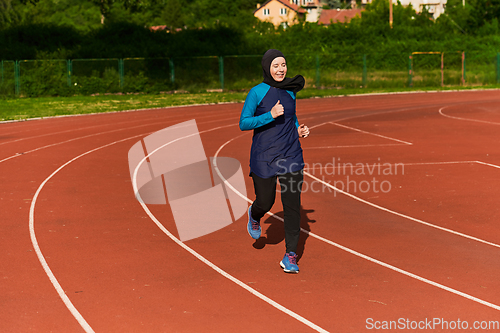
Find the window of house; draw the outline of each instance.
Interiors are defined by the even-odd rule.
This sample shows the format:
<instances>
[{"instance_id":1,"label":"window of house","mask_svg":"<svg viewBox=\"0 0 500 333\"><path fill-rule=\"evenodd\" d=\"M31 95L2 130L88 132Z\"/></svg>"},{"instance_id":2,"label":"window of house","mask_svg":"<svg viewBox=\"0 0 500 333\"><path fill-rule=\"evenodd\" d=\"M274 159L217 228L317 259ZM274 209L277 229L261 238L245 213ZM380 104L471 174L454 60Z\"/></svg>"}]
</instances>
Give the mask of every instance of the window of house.
<instances>
[{"instance_id":1,"label":"window of house","mask_svg":"<svg viewBox=\"0 0 500 333\"><path fill-rule=\"evenodd\" d=\"M270 15L270 10L266 8L266 9L263 10L263 14L266 16Z\"/></svg>"},{"instance_id":2,"label":"window of house","mask_svg":"<svg viewBox=\"0 0 500 333\"><path fill-rule=\"evenodd\" d=\"M292 3L296 5L299 5L299 1L301 0L292 0Z\"/></svg>"},{"instance_id":3,"label":"window of house","mask_svg":"<svg viewBox=\"0 0 500 333\"><path fill-rule=\"evenodd\" d=\"M282 15L286 15L287 13L287 9L285 8L281 8L280 11L281 16Z\"/></svg>"}]
</instances>

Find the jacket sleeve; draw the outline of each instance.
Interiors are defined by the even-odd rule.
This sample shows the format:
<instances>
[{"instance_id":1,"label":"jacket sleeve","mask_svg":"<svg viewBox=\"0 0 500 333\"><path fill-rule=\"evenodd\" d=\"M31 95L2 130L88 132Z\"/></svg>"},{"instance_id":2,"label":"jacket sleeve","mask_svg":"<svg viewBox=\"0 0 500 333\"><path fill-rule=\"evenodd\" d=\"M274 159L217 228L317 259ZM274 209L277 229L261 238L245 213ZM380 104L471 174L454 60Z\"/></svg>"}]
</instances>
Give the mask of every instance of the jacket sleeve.
<instances>
[{"instance_id":1,"label":"jacket sleeve","mask_svg":"<svg viewBox=\"0 0 500 333\"><path fill-rule=\"evenodd\" d=\"M300 125L299 124L298 119L296 115L296 112L294 115L294 122L297 129L298 129ZM297 93L288 91L291 96L292 96L295 101L296 101L296 94Z\"/></svg>"},{"instance_id":2,"label":"jacket sleeve","mask_svg":"<svg viewBox=\"0 0 500 333\"><path fill-rule=\"evenodd\" d=\"M241 114L239 124L240 130L244 131L247 130L251 130L265 125L273 121L274 121L270 111L265 113L258 116L254 116L255 112L260 101L258 99L257 93L252 89L247 96Z\"/></svg>"}]
</instances>

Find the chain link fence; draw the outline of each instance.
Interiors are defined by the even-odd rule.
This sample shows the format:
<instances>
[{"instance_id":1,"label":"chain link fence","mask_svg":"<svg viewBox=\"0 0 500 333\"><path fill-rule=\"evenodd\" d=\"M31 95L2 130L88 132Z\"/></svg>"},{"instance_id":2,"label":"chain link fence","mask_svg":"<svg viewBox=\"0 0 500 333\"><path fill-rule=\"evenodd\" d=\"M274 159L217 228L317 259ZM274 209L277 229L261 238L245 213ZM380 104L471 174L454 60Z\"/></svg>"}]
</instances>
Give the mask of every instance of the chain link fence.
<instances>
[{"instance_id":1,"label":"chain link fence","mask_svg":"<svg viewBox=\"0 0 500 333\"><path fill-rule=\"evenodd\" d=\"M11 97L67 96L77 95L145 93L164 93L178 91L198 92L207 91L246 90L262 81L261 55L218 56L181 58L128 58L53 60L4 60L0 62L0 96ZM458 86L482 86L500 83L500 53L487 54L478 52L415 52L411 54L328 54L308 55L294 54L286 55L288 66L288 77L301 73L306 79L306 87L319 89L328 88L346 89L351 88L388 88Z\"/></svg>"}]
</instances>

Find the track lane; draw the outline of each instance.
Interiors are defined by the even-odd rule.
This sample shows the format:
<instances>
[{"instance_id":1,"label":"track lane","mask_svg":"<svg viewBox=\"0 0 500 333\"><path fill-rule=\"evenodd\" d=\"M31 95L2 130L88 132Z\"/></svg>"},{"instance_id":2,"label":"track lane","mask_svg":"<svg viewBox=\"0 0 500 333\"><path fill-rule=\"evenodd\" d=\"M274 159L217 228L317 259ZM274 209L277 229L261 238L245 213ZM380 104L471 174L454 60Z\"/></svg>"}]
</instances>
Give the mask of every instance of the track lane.
<instances>
[{"instance_id":1,"label":"track lane","mask_svg":"<svg viewBox=\"0 0 500 333\"><path fill-rule=\"evenodd\" d=\"M255 266L258 270L258 267L262 267L262 264L268 262L272 259L273 263L275 261L274 259L276 258L268 258L273 255L269 254L271 253L267 253L260 256L258 257L262 259L262 262L257 262ZM274 247L270 245L267 245L266 247L266 251L269 250L272 252L275 252L278 257L282 256L281 251L282 250L280 246L278 246L276 247L276 251L274 251ZM305 307L297 310L308 313L309 313L310 311L313 318L319 317L318 314L319 313L313 313L314 311L314 307L310 308ZM84 140L87 141L93 145L94 145L103 139L99 139L95 138L91 140ZM117 319L113 321L115 326L111 326L111 327L115 328L122 327L118 325L122 325L119 321L118 319ZM283 277L282 274L275 277L273 276L275 275L268 276L266 277L270 277L278 279L280 282L282 279L283 278L289 278L287 277ZM335 325L335 327L350 327L346 324L348 323L343 323L348 326L336 326L340 324L337 322L335 323L331 323L329 327L334 327L331 325ZM325 308L330 310L325 310L321 312L322 311L318 312L322 315L327 315L327 312L331 310L331 308L332 307ZM368 301L370 304L371 305L376 305L383 306L383 304L375 302L372 302L371 303L369 299ZM312 240L308 239L307 242L307 251L309 251L309 246L312 246L310 241ZM259 283L259 285L265 284L268 280L266 279L264 279L257 283ZM273 285L274 289L279 288L280 284L276 284L278 285ZM282 295L278 297L280 297L286 300L287 295ZM100 162L101 162L101 164L103 160L106 160L106 158L104 155ZM303 261L303 263L301 263L301 268L306 262L307 264L307 261ZM86 293L77 293L78 297ZM349 293L346 294L347 299L346 297L344 300L348 300L349 299L348 296ZM72 182L71 177L69 177L68 183ZM332 105L330 104L336 104L334 103L330 103L326 106L329 107ZM55 148L51 148L47 151L51 151L52 152ZM116 304L114 302L110 302L108 305ZM335 290L338 291L341 295L343 291L339 290ZM93 169L82 170L88 172ZM159 321L153 321L156 323L160 325L162 324L157 322ZM54 195L57 195L58 190L55 193L54 191ZM238 112L237 110L233 110L232 112ZM304 292L306 295L307 297L306 291L308 290L304 290ZM309 301L314 302L314 298ZM293 304L293 300L291 303L289 302L285 302L287 303ZM116 136L116 133L112 135L112 136ZM68 154L67 150L64 154ZM49 206L46 208L49 209L50 207L50 203ZM90 205L86 207L94 207ZM233 233L238 231L237 230L231 233L235 234ZM373 301L377 301L377 299L373 300L370 300ZM106 319L102 319L103 323L105 320ZM99 163L99 162L96 162L97 166ZM171 318L173 319L173 322L175 322L175 319ZM237 132L237 129L235 129L235 132ZM66 149L60 149L63 151ZM21 157L23 159L27 157ZM112 202L114 201L110 201L110 205ZM62 270L64 270L64 267L62 267ZM57 160L56 163L53 163L57 165ZM201 307L200 310L204 308L202 307ZM323 320L325 319L320 319L320 321ZM383 303L385 302L381 301L379 301ZM106 140L109 140L107 137ZM318 227L320 225L318 224L317 224ZM315 225L312 226L316 227L316 225ZM256 282L254 281L249 281L252 282ZM71 242L67 244L71 244ZM211 244L215 244L217 243L213 243ZM302 277L302 273L301 271L301 275ZM322 301L318 301L316 302L320 302ZM190 326L188 327L192 327L194 326ZM62 209L63 207L59 208ZM237 269L240 270L241 268ZM263 287L266 288L266 286ZM316 293L313 294L316 295ZM342 308L342 306L339 307ZM35 157L37 156L32 156ZM7 162L10 163L12 162ZM91 193L93 192L88 192ZM274 269L273 272L275 271ZM151 327L153 326L148 326ZM178 326L181 327L183 326Z\"/></svg>"}]
</instances>

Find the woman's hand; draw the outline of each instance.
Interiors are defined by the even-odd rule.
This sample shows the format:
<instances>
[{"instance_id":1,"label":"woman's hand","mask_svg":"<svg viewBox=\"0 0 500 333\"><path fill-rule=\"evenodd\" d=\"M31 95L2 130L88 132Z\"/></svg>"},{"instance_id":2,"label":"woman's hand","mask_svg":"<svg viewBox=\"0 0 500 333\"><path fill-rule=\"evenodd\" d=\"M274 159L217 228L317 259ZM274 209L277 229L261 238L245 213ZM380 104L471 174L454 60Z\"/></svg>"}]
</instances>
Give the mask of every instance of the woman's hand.
<instances>
[{"instance_id":1,"label":"woman's hand","mask_svg":"<svg viewBox=\"0 0 500 333\"><path fill-rule=\"evenodd\" d=\"M279 99L276 104L271 110L271 114L274 119L284 114L284 108L280 103Z\"/></svg>"},{"instance_id":2,"label":"woman's hand","mask_svg":"<svg viewBox=\"0 0 500 333\"><path fill-rule=\"evenodd\" d=\"M305 137L309 136L310 132L309 128L305 125L303 124L299 126L297 130L298 130L298 133L299 137L303 138L307 138Z\"/></svg>"}]
</instances>

